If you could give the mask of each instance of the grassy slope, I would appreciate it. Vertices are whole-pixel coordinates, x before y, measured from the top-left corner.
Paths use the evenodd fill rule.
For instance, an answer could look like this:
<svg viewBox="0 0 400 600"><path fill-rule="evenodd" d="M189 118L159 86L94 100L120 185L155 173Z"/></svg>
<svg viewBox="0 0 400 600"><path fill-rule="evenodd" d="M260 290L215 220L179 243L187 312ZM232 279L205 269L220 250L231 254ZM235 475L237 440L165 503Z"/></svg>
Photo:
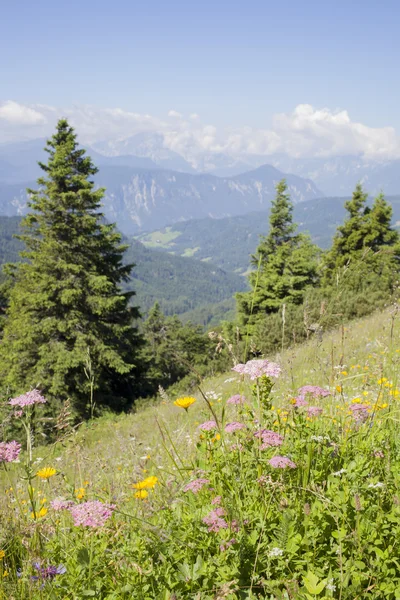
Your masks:
<svg viewBox="0 0 400 600"><path fill-rule="evenodd" d="M315 337L305 344L297 346L273 358L283 367L283 375L276 384L274 394L276 407L285 405L298 387L308 384L325 386L334 389L338 385L342 386L344 395L351 398L360 392L360 387L375 393L378 379L383 375L391 378L395 386L397 375L393 375L394 367L400 360L400 320L398 316L393 320L390 310L353 322L344 328L325 334L322 341ZM142 468L157 472L160 465L167 470L174 469L165 449L157 424L159 422L167 427L174 441L175 446L186 453L196 425L211 417L201 394L196 393L197 401L187 413L172 405L174 398L139 409L137 413L125 416L103 418L88 427L82 427L77 437L82 448L84 460L77 455L68 458L70 470L75 461L76 487L85 479L89 479L95 487L106 481L108 485L119 485L118 469L122 469L129 464L130 469L139 475ZM217 397L212 402L217 409L232 393L249 393L248 384L241 382L239 376L234 373L227 373L204 382L203 391ZM343 396L336 392L334 398L324 402L333 406L342 404ZM85 466L79 470L77 466L82 459ZM148 455L152 457L148 461L140 457ZM392 323L394 323L393 334L391 338ZM372 379L365 382L366 377Z"/></svg>

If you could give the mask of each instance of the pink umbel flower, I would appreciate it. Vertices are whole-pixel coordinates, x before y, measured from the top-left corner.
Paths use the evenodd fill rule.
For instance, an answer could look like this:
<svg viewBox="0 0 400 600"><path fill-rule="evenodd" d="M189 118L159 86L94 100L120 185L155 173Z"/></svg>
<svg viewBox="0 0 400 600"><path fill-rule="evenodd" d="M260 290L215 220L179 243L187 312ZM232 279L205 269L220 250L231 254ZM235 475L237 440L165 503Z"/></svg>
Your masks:
<svg viewBox="0 0 400 600"><path fill-rule="evenodd" d="M41 403L46 403L46 399L40 394L39 390L35 389L22 395L12 399L8 402L12 406L18 406L22 408L27 407L25 406L30 406Z"/></svg>
<svg viewBox="0 0 400 600"><path fill-rule="evenodd" d="M357 423L361 423L365 422L368 418L368 412L369 406L365 404L358 403L354 403L356 404L353 404L349 407L351 412L354 419Z"/></svg>
<svg viewBox="0 0 400 600"><path fill-rule="evenodd" d="M222 498L221 496L216 496L211 502L212 505L217 505L217 506L221 504Z"/></svg>
<svg viewBox="0 0 400 600"><path fill-rule="evenodd" d="M228 433L232 433L234 432L242 429L246 427L245 426L243 423L237 422L230 422L232 423L228 423L225 427L225 432Z"/></svg>
<svg viewBox="0 0 400 600"><path fill-rule="evenodd" d="M69 510L75 503L71 500L65 500L64 498L60 497L61 498L57 498L50 502L50 506L55 510L58 511L65 510Z"/></svg>
<svg viewBox="0 0 400 600"><path fill-rule="evenodd" d="M278 378L281 373L281 369L279 365L275 363L269 361L265 359L254 359L256 360L251 360L244 364L239 363L231 369L241 374L248 375L252 381L253 380L265 375L268 377Z"/></svg>
<svg viewBox="0 0 400 600"><path fill-rule="evenodd" d="M213 420L209 420L199 425L198 428L199 429L203 431L209 431L213 430L217 428L217 423Z"/></svg>
<svg viewBox="0 0 400 600"><path fill-rule="evenodd" d="M312 397L317 398L321 398L326 397L331 395L330 391L324 388L318 386L306 385L298 389L298 391L299 395L304 397L306 394L310 394Z"/></svg>
<svg viewBox="0 0 400 600"><path fill-rule="evenodd" d="M275 432L270 430L262 429L255 433L255 437L261 438L262 442L261 449L266 449L272 447L277 447L282 445L284 440L283 436Z"/></svg>
<svg viewBox="0 0 400 600"><path fill-rule="evenodd" d="M303 407L308 406L308 402L305 400L303 396L299 396L294 398L293 406L296 408L300 408Z"/></svg>
<svg viewBox="0 0 400 600"><path fill-rule="evenodd" d="M307 410L307 416L310 417L316 417L321 415L323 411L324 410L320 407L313 406L309 406Z"/></svg>
<svg viewBox="0 0 400 600"><path fill-rule="evenodd" d="M270 465L274 468L284 469L285 468L292 468L290 469L296 468L296 464L287 457L283 456L278 456L278 455L273 457L268 461Z"/></svg>
<svg viewBox="0 0 400 600"><path fill-rule="evenodd" d="M104 526L106 521L112 516L112 514L116 507L114 504L108 504L97 501L88 501L83 503L74 505L69 509L73 518L75 527L80 525L88 527L97 528Z"/></svg>
<svg viewBox="0 0 400 600"><path fill-rule="evenodd" d="M244 404L247 400L245 396L237 394L231 397L227 400L227 404L240 405Z"/></svg>
<svg viewBox="0 0 400 600"><path fill-rule="evenodd" d="M226 529L229 527L227 521L223 518L225 515L225 510L221 507L212 510L207 516L203 518L203 522L208 526L208 531L218 533L222 529Z"/></svg>
<svg viewBox="0 0 400 600"><path fill-rule="evenodd" d="M17 460L21 450L21 444L15 441L9 442L0 442L0 462L9 462L7 463L13 462Z"/></svg>
<svg viewBox="0 0 400 600"><path fill-rule="evenodd" d="M186 492L190 491L196 494L206 485L210 483L209 479L201 478L196 479L190 482L184 486L183 491Z"/></svg>

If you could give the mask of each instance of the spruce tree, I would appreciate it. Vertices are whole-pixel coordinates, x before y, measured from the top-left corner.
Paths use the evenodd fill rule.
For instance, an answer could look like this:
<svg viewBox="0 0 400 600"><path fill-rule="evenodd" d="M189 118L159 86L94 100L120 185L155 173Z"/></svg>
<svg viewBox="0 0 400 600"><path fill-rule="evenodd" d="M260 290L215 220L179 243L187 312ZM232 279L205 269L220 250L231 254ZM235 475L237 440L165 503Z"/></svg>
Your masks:
<svg viewBox="0 0 400 600"><path fill-rule="evenodd" d="M400 239L398 232L391 227L392 209L382 194L377 196L371 208L367 206L368 195L363 190L361 184L357 184L351 200L347 201L345 205L348 215L343 224L337 228L331 248L324 257L323 266L323 287L328 288L341 286L359 292L373 286L388 289L394 287L399 267L400 254L399 243ZM385 280L378 281L376 276L382 276Z"/></svg>
<svg viewBox="0 0 400 600"><path fill-rule="evenodd" d="M293 205L288 194L286 182L282 180L276 186L277 194L272 203L269 221L270 227L268 235L261 238L259 246L251 261L255 269L249 276L251 291L238 294L237 299L239 317L242 323L252 325L256 324L266 315L276 312L285 304L301 304L306 288L317 283L318 250L307 235L296 233L297 225L293 223Z"/></svg>
<svg viewBox="0 0 400 600"><path fill-rule="evenodd" d="M44 173L38 180L39 190L30 190L29 212L23 220L21 239L27 249L21 254L25 261L8 270L13 280L13 286L10 292L2 341L0 347L0 368L2 380L10 394L22 393L37 386L52 403L69 398L80 415L86 415L92 383L97 406L109 406L118 410L130 404L135 396L135 379L138 373L137 356L141 342L133 322L139 316L138 309L128 306L133 293L123 293L120 286L127 280L133 266L123 264L123 256L126 246L121 245L121 237L112 224L106 224L99 207L105 190L96 188L91 178L98 172L83 149L78 148L75 132L64 118L57 123L56 132L47 143L45 149L49 156L47 164L39 163Z"/></svg>

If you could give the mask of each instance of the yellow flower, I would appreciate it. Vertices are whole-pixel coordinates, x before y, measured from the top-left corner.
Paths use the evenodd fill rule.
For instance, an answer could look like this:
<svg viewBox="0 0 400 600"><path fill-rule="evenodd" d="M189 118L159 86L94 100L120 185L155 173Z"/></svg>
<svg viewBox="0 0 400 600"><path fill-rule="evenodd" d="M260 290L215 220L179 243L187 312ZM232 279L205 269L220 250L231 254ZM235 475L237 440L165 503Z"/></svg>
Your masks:
<svg viewBox="0 0 400 600"><path fill-rule="evenodd" d="M342 391L342 386L338 385L336 387L336 391L339 393L343 392Z"/></svg>
<svg viewBox="0 0 400 600"><path fill-rule="evenodd" d="M135 492L134 497L139 499L143 499L147 498L148 494L147 490L143 489L139 490L140 491Z"/></svg>
<svg viewBox="0 0 400 600"><path fill-rule="evenodd" d="M1 550L0 551L0 560L4 558L5 556L5 551Z"/></svg>
<svg viewBox="0 0 400 600"><path fill-rule="evenodd" d="M39 477L43 479L48 479L53 476L57 473L56 469L55 469L51 467L46 467L40 470L35 474Z"/></svg>
<svg viewBox="0 0 400 600"><path fill-rule="evenodd" d="M186 410L197 400L193 397L181 397L174 401L174 405L175 405Z"/></svg>
<svg viewBox="0 0 400 600"><path fill-rule="evenodd" d="M145 479L139 482L135 483L132 487L139 490L148 489L152 489L158 482L158 478L155 476L150 476Z"/></svg>
<svg viewBox="0 0 400 600"><path fill-rule="evenodd" d="M33 512L30 514L31 518L36 519L36 520L41 518L45 516L47 514L48 510L47 508L43 507L38 511L37 510L34 514Z"/></svg>
<svg viewBox="0 0 400 600"><path fill-rule="evenodd" d="M86 492L84 488L80 488L75 490L75 494L77 498L77 499L81 499L85 497Z"/></svg>
<svg viewBox="0 0 400 600"><path fill-rule="evenodd" d="M3 573L3 577L7 577L9 573L7 572L9 571L4 571Z"/></svg>

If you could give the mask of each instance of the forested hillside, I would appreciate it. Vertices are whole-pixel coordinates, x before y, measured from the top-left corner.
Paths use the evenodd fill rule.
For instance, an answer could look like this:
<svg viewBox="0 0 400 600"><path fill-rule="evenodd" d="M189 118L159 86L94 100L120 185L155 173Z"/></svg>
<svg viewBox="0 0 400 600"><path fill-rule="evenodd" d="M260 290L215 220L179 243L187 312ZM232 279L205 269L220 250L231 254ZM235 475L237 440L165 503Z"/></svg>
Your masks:
<svg viewBox="0 0 400 600"><path fill-rule="evenodd" d="M140 307L141 312L144 316L157 300L166 315L176 314L181 315L205 305L216 305L228 299L232 305L232 296L238 291L246 289L246 280L239 275L226 272L220 268L197 260L171 255L167 253L146 248L143 244L136 240L124 239L130 245L125 255L125 261L136 265L129 281L126 285L126 289L135 291L134 303ZM0 265L10 262L16 262L20 260L19 253L23 248L23 244L13 236L19 232L20 217L8 217L0 216ZM191 313L192 319L196 319L196 313ZM199 316L198 322L203 323L203 319Z"/></svg>
<svg viewBox="0 0 400 600"><path fill-rule="evenodd" d="M193 256L200 260L212 262L227 271L246 272L249 267L249 256L255 252L260 236L265 234L268 228L269 211L258 211L239 216L216 219L209 218L192 220L174 224L168 227L138 236L139 240L148 247L156 248L182 256ZM344 206L347 197L327 197L294 204L293 215L300 232L309 232L313 242L323 249L328 248L332 241L336 228L343 220L346 212ZM391 196L387 198L393 209L392 223L397 227L400 222L400 196ZM367 205L372 206L371 197Z"/></svg>

